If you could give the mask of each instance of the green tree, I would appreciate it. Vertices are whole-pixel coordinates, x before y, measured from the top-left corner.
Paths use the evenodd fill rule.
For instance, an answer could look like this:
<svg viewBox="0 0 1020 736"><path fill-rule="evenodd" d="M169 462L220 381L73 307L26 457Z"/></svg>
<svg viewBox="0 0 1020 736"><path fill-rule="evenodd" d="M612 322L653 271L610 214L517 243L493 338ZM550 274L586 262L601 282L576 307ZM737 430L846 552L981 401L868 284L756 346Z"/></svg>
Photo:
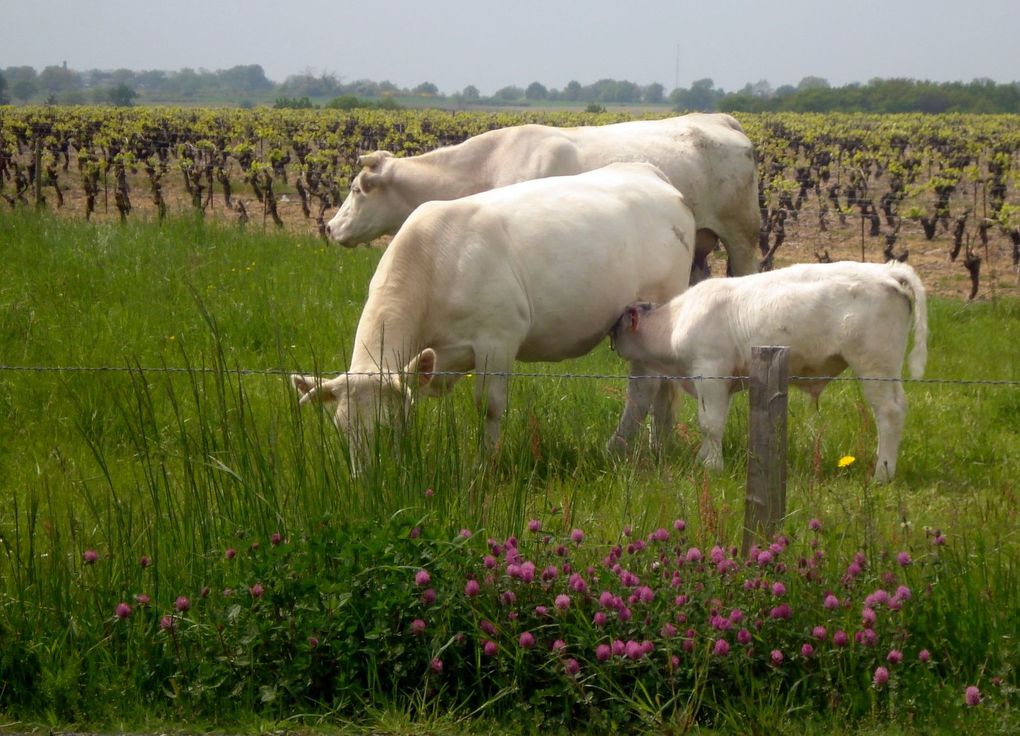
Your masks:
<svg viewBox="0 0 1020 736"><path fill-rule="evenodd" d="M648 104L659 104L665 101L665 92L664 87L662 84L655 82L644 88L642 95L643 101Z"/></svg>
<svg viewBox="0 0 1020 736"><path fill-rule="evenodd" d="M354 95L342 95L329 101L325 106L330 109L351 110L368 106L361 103L358 97Z"/></svg>
<svg viewBox="0 0 1020 736"><path fill-rule="evenodd" d="M80 89L83 85L80 75L64 66L48 66L39 74L38 83L41 89L50 94L58 94Z"/></svg>
<svg viewBox="0 0 1020 736"><path fill-rule="evenodd" d="M162 90L167 83L168 76L166 71L156 70L138 72L135 77L137 89L138 88L148 92L157 92Z"/></svg>
<svg viewBox="0 0 1020 736"><path fill-rule="evenodd" d="M635 103L641 100L641 87L635 83L625 80L613 81L613 83L599 99L610 102L625 103Z"/></svg>
<svg viewBox="0 0 1020 736"><path fill-rule="evenodd" d="M626 103L635 102L640 99L640 87L634 83L624 80L620 81L612 79L601 79L585 90L585 98L602 103Z"/></svg>
<svg viewBox="0 0 1020 736"><path fill-rule="evenodd" d="M721 90L716 90L712 79L704 78L693 82L689 90L680 88L673 90L670 96L670 101L677 110L713 111L717 109L720 101L724 94Z"/></svg>
<svg viewBox="0 0 1020 736"><path fill-rule="evenodd" d="M9 104L10 100L7 93L7 82L5 77L0 72L0 105L4 105Z"/></svg>
<svg viewBox="0 0 1020 736"><path fill-rule="evenodd" d="M434 96L438 95L439 91L437 86L430 82L423 82L415 87L412 91L417 95L430 96Z"/></svg>
<svg viewBox="0 0 1020 736"><path fill-rule="evenodd" d="M581 84L575 80L570 80L562 92L562 99L569 101L576 101L581 98L582 90Z"/></svg>
<svg viewBox="0 0 1020 736"><path fill-rule="evenodd" d="M202 86L202 81L198 73L193 69L185 67L171 77L167 85L172 94L178 95L183 98L190 98L195 96Z"/></svg>
<svg viewBox="0 0 1020 736"><path fill-rule="evenodd" d="M510 102L517 101L523 98L525 93L523 89L516 86L511 85L502 88L493 95L494 98L506 102Z"/></svg>
<svg viewBox="0 0 1020 736"><path fill-rule="evenodd" d="M115 70L109 74L109 82L115 85L120 84L129 85L133 87L136 79L135 71L123 68Z"/></svg>
<svg viewBox="0 0 1020 736"><path fill-rule="evenodd" d="M37 93L38 88L34 80L26 79L21 79L14 82L11 86L11 94L17 100L24 103L33 97Z"/></svg>
<svg viewBox="0 0 1020 736"><path fill-rule="evenodd" d="M139 95L136 91L126 84L122 83L110 89L107 93L107 97L112 105L120 107L128 107L133 105L133 101Z"/></svg>
<svg viewBox="0 0 1020 736"><path fill-rule="evenodd" d="M465 87L461 93L461 97L464 102L473 103L479 101L481 97L479 89L473 85L469 85Z"/></svg>
<svg viewBox="0 0 1020 736"><path fill-rule="evenodd" d="M255 64L253 65L238 65L218 73L222 85L232 91L238 91L247 93L271 90L274 85L266 76L261 65Z"/></svg>
<svg viewBox="0 0 1020 736"><path fill-rule="evenodd" d="M525 98L529 100L544 100L548 98L548 89L539 82L535 81L528 86L525 91Z"/></svg>
<svg viewBox="0 0 1020 736"><path fill-rule="evenodd" d="M33 82L37 81L38 75L35 69L30 66L12 66L3 70L3 74L6 78L9 85L13 86L17 82L23 80L28 80Z"/></svg>
<svg viewBox="0 0 1020 736"><path fill-rule="evenodd" d="M302 96L317 97L335 96L341 92L342 86L336 76L331 73L324 73L317 77L309 71L302 74L289 76L282 85L277 88L277 92L297 98Z"/></svg>
<svg viewBox="0 0 1020 736"><path fill-rule="evenodd" d="M802 91L812 89L830 89L830 84L825 78L814 76L804 76L797 85L797 91Z"/></svg>

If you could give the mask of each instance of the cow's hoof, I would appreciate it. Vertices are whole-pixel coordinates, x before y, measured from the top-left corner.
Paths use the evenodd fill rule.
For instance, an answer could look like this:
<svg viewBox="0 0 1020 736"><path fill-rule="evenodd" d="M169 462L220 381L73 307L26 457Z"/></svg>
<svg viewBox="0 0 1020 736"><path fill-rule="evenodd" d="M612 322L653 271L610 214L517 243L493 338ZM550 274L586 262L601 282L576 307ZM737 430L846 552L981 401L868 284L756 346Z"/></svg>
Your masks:
<svg viewBox="0 0 1020 736"><path fill-rule="evenodd" d="M706 469L713 473L719 473L723 471L724 465L721 453L713 452L707 452L703 450L698 453L698 459Z"/></svg>
<svg viewBox="0 0 1020 736"><path fill-rule="evenodd" d="M887 483L891 482L894 474L894 469L891 469L888 464L883 462L876 465L875 471L873 476L873 480L878 483Z"/></svg>

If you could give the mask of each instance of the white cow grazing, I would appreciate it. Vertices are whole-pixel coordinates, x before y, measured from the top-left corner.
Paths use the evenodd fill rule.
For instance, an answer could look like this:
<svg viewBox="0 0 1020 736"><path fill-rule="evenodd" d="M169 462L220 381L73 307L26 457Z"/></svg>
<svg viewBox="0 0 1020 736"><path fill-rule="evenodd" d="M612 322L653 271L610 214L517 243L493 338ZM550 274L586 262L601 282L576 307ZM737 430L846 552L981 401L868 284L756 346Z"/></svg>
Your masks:
<svg viewBox="0 0 1020 736"><path fill-rule="evenodd" d="M416 156L397 158L385 150L363 155L358 161L364 168L353 180L350 193L326 228L331 239L350 247L396 231L417 206L430 200L450 200L510 184L543 177L575 174L618 162L649 162L659 167L682 193L694 214L697 230L696 281L708 274L705 259L721 238L728 252L731 274L740 275L758 272L758 236L760 225L756 168L752 145L737 121L729 115L696 113L662 120L628 122L601 126L562 128L530 124L489 131L454 145Z"/></svg>
<svg viewBox="0 0 1020 736"><path fill-rule="evenodd" d="M666 375L697 376L743 376L748 374L752 345L789 346L791 376L836 376L849 366L859 378L900 379L913 314L914 345L908 361L912 377L920 378L927 358L926 292L915 271L904 263L874 264L841 262L829 264L805 264L736 279L712 279L699 284L659 308L649 304L631 304L611 331L617 354ZM900 381L861 381L862 390L875 415L878 437L875 479L886 480L893 478L906 410L906 398ZM743 387L740 380L684 381L684 388L698 399L699 422L703 438L698 456L708 468L720 470L723 465L721 442L731 393ZM620 424L626 440L644 416L640 408L649 401L638 396ZM816 399L828 381L821 380L796 382Z"/></svg>
<svg viewBox="0 0 1020 736"><path fill-rule="evenodd" d="M407 383L415 379L422 394L437 394L449 389L458 377L433 373L451 371L510 372L514 361L557 361L587 354L605 337L622 310L636 298L669 299L688 287L695 236L694 219L682 196L651 164L617 164L579 175L534 180L448 202L431 202L418 208L400 230L378 264L357 329L349 372L327 381L315 377L291 376L302 401L336 401L335 422L349 437L354 452L379 420L398 412L415 393ZM476 401L485 408L487 445L495 445L507 396L507 375L490 375L476 380ZM668 396L663 396L656 410L670 411ZM657 416L668 427L670 417Z"/></svg>

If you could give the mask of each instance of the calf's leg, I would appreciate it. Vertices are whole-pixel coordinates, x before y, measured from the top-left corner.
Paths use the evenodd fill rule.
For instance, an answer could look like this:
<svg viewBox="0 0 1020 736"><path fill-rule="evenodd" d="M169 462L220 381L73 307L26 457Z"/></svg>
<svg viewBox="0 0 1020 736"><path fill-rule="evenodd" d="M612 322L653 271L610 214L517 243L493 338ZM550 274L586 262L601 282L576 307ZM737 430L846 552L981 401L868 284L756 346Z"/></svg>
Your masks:
<svg viewBox="0 0 1020 736"><path fill-rule="evenodd" d="M697 458L711 471L721 471L724 466L722 451L722 438L728 412L730 395L728 381L719 379L702 379L697 382L698 419L702 435L702 442ZM695 375L720 375L719 371L713 370L695 371Z"/></svg>
<svg viewBox="0 0 1020 736"><path fill-rule="evenodd" d="M674 425L674 404L680 390L675 381L661 379L658 383L653 399L652 409L653 425L653 436L656 449L665 450L675 444Z"/></svg>
<svg viewBox="0 0 1020 736"><path fill-rule="evenodd" d="M608 444L609 452L623 452L627 450L630 440L641 427L652 405L656 400L661 387L666 381L648 377L655 376L654 372L637 363L631 363L625 407L615 431Z"/></svg>
<svg viewBox="0 0 1020 736"><path fill-rule="evenodd" d="M877 482L888 482L893 478L896 468L898 449L901 439L906 413L907 400L902 384L897 381L873 381L865 380L861 382L862 392L872 409L875 418L878 440L877 454L874 477Z"/></svg>

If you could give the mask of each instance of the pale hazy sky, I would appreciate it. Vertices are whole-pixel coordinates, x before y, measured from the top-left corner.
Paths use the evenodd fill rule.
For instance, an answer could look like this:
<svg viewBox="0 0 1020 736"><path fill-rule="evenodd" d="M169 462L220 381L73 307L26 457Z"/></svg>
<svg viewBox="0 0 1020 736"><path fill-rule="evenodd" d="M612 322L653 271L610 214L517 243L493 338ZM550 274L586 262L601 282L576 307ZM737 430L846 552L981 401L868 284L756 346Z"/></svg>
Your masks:
<svg viewBox="0 0 1020 736"><path fill-rule="evenodd" d="M270 80L283 81L289 74L334 72L341 80L370 79L409 88L427 80L449 95L472 83L486 96L509 84L525 87L534 80L559 90L571 79L587 85L603 78L663 84L667 91L705 77L729 92L766 78L775 88L810 75L826 78L833 86L891 77L967 82L982 76L1001 82L1020 80L1020 0L973 0L948 4L937 0L770 0L588 0L582 3L553 0L503 0L496 2L449 0L247 0L243 3L215 0L0 0L0 68L27 64L38 69L66 61L71 69L222 69L241 64L261 64Z"/></svg>

